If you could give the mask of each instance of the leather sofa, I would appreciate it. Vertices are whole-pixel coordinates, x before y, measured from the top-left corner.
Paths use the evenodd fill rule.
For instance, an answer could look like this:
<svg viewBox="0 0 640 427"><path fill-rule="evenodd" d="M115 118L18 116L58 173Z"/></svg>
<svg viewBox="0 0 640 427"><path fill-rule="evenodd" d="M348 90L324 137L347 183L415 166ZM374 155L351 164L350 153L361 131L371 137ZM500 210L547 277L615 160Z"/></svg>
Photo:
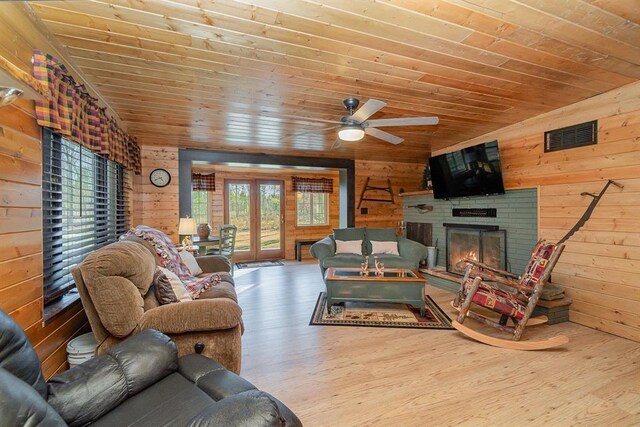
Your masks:
<svg viewBox="0 0 640 427"><path fill-rule="evenodd" d="M28 426L82 426L87 425L122 426L300 426L301 422L292 411L276 398L255 388L252 384L226 369L218 363L199 354L178 357L176 344L167 336L155 330L146 330L112 347L103 354L52 378L47 384L44 380L40 362L25 333L4 311L0 310L0 427Z"/></svg>
<svg viewBox="0 0 640 427"><path fill-rule="evenodd" d="M233 372L240 373L241 361L242 310L238 304L229 262L224 256L202 256L195 258L204 274L217 274L222 280L201 293L196 300L163 305L158 302L152 284L155 267L161 262L154 249L147 241L134 237L102 247L89 255L72 273L91 327L98 343L96 354L101 354L123 339L147 329L155 329L170 336L175 341L180 356L193 353L196 344L204 344L203 355L214 359Z"/></svg>
<svg viewBox="0 0 640 427"><path fill-rule="evenodd" d="M424 245L401 236L397 236L394 229L389 228L345 228L341 229L335 229L333 234L328 236L312 245L310 249L311 255L319 261L321 271L324 277L327 268L336 267L359 268L368 254L370 268L374 267L374 255L388 268L399 268L418 269L420 262L427 257L427 249ZM397 242L398 255L392 254L373 254L371 241ZM336 253L336 240L349 241L362 241L359 253Z"/></svg>

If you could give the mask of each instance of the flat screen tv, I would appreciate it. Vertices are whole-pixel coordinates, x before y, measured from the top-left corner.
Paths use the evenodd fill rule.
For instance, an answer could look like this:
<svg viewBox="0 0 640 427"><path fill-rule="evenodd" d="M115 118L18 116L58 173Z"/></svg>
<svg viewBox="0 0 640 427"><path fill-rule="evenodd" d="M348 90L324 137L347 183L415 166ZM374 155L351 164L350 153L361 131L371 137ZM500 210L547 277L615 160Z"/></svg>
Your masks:
<svg viewBox="0 0 640 427"><path fill-rule="evenodd" d="M429 162L434 198L443 199L481 195L500 194L504 193L500 159L497 141L492 141L453 152L429 158Z"/></svg>

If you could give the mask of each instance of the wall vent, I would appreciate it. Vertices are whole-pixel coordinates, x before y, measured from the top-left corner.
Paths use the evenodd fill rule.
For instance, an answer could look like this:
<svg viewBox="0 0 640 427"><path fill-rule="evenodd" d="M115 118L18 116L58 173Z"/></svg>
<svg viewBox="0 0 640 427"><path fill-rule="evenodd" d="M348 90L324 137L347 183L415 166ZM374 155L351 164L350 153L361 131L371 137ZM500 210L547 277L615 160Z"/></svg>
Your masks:
<svg viewBox="0 0 640 427"><path fill-rule="evenodd" d="M550 131L544 133L545 141L545 152L549 152L597 144L597 120Z"/></svg>

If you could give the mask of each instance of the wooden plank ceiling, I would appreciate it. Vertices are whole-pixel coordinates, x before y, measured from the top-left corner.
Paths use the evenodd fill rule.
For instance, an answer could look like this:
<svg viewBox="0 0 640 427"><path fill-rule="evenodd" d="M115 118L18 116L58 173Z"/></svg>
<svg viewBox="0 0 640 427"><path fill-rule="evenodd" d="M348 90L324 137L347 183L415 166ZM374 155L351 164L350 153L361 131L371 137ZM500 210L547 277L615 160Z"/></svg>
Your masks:
<svg viewBox="0 0 640 427"><path fill-rule="evenodd" d="M640 10L637 0L324 0L315 2L298 0L117 0L109 1L56 1L31 3L31 7L71 61L117 112L126 128L143 144L361 159L424 162L430 152L613 89L640 79ZM406 140L397 147L368 136L330 151L337 130L325 130L346 114L341 100L354 95L363 102L371 98L387 101L387 106L372 118L439 116L439 126L384 128Z"/></svg>

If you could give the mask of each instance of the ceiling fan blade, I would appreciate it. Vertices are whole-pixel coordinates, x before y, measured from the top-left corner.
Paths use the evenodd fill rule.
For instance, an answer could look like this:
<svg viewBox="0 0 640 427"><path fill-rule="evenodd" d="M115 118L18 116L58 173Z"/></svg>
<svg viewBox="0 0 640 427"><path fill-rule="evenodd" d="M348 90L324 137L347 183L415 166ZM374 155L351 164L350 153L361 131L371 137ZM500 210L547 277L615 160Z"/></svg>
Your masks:
<svg viewBox="0 0 640 427"><path fill-rule="evenodd" d="M366 134L385 141L394 144L399 144L404 141L404 139L396 136L384 131L378 129L376 128L368 127L364 129Z"/></svg>
<svg viewBox="0 0 640 427"><path fill-rule="evenodd" d="M366 120L385 106L386 104L385 102L373 99L369 99L365 104L360 107L350 118L359 123L360 123Z"/></svg>
<svg viewBox="0 0 640 427"><path fill-rule="evenodd" d="M439 117L411 117L409 118L401 118L381 119L366 121L366 125L375 127L394 126L408 126L431 125L435 125L439 123Z"/></svg>
<svg viewBox="0 0 640 427"><path fill-rule="evenodd" d="M331 150L338 148L342 145L342 140L340 138L336 138L336 139L332 146L331 145Z"/></svg>

